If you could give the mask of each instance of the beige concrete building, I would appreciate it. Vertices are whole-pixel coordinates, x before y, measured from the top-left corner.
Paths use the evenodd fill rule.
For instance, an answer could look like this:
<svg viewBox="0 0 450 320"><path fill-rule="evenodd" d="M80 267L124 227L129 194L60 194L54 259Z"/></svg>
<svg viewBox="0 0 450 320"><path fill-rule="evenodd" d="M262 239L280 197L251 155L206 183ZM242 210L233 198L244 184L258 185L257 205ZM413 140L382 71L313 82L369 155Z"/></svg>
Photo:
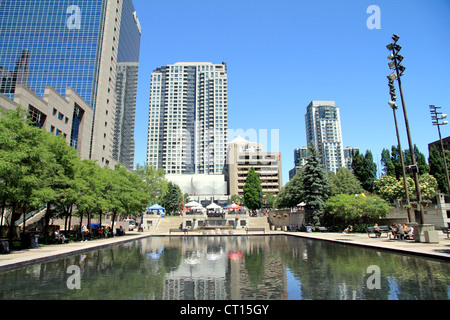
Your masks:
<svg viewBox="0 0 450 320"><path fill-rule="evenodd" d="M63 135L68 144L75 148L83 159L89 158L91 130L92 125L93 113L92 108L71 88L66 89L65 97L61 95L52 87L46 87L43 99L39 97L34 91L22 85L17 85L15 90L14 101L11 100L4 95L0 93L0 109L9 110L15 110L19 105L27 111L31 119L37 126L55 134L56 135Z"/></svg>
<svg viewBox="0 0 450 320"><path fill-rule="evenodd" d="M257 173L259 173L262 186L262 190L263 194L278 194L283 186L282 181L282 161L280 152L263 152L262 145L254 142L250 142L240 137L238 137L228 144L227 155L228 176L229 188L229 195L243 195L243 189L249 170L253 167Z"/></svg>

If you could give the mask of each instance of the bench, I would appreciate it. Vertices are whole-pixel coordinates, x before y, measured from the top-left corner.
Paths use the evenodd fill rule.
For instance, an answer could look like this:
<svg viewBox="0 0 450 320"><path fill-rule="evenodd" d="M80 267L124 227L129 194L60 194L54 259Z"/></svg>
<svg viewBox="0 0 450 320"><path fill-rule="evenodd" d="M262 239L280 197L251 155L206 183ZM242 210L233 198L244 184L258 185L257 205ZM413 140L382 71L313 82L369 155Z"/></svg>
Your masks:
<svg viewBox="0 0 450 320"><path fill-rule="evenodd" d="M265 233L265 228L246 228L246 231L247 233L251 231L257 232L262 231Z"/></svg>
<svg viewBox="0 0 450 320"><path fill-rule="evenodd" d="M173 232L184 232L184 234L187 234L188 233L188 229L186 228L182 230L179 228L175 229L171 229L169 230L169 234L171 234Z"/></svg>
<svg viewBox="0 0 450 320"><path fill-rule="evenodd" d="M447 235L447 238L449 238L449 236L450 230L449 230L450 228L446 227L442 227L441 229L443 233Z"/></svg>
<svg viewBox="0 0 450 320"><path fill-rule="evenodd" d="M321 232L325 232L329 230L325 227L318 227L318 230Z"/></svg>
<svg viewBox="0 0 450 320"><path fill-rule="evenodd" d="M70 238L65 236L64 234L58 233L54 235L53 242L56 244L66 244L70 242Z"/></svg>
<svg viewBox="0 0 450 320"><path fill-rule="evenodd" d="M389 235L389 239L400 240L405 240L403 239L412 240L414 239L414 235L410 233L401 234L397 233L392 233L390 234Z"/></svg>
<svg viewBox="0 0 450 320"><path fill-rule="evenodd" d="M380 237L382 236L380 235L386 234L386 238L387 238L390 231L388 226L379 226ZM367 227L367 229L368 237L372 237L371 234L374 234L375 237L377 237L377 234L375 232L375 227Z"/></svg>

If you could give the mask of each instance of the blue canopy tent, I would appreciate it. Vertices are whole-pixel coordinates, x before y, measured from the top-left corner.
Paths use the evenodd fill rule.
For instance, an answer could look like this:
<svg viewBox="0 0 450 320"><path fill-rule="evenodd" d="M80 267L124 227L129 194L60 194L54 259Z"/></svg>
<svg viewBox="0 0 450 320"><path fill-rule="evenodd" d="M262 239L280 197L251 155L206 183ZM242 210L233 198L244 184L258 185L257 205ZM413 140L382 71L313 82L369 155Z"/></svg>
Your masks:
<svg viewBox="0 0 450 320"><path fill-rule="evenodd" d="M148 210L151 211L156 211L158 212L165 211L165 208L159 205L160 204L156 204L150 207L148 207Z"/></svg>
<svg viewBox="0 0 450 320"><path fill-rule="evenodd" d="M152 213L161 214L161 217L164 217L165 215L165 208L163 207L158 204L154 204L154 205L147 208L147 209L150 214Z"/></svg>
<svg viewBox="0 0 450 320"><path fill-rule="evenodd" d="M154 205L147 208L147 214L152 214L156 213L157 215L161 215L162 218L166 217L165 216L165 208L161 206L158 204L154 204ZM142 215L141 218L141 226L143 226L144 220L144 215Z"/></svg>

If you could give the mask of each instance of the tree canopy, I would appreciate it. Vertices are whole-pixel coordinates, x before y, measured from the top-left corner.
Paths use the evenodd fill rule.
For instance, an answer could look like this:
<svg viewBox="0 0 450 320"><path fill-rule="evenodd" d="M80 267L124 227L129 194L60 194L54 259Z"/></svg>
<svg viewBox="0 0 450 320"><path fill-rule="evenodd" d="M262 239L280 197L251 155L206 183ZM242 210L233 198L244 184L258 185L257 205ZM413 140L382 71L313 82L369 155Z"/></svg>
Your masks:
<svg viewBox="0 0 450 320"><path fill-rule="evenodd" d="M324 218L328 224L343 230L349 224L356 227L364 227L368 224L371 224L377 221L381 217L385 217L389 212L391 208L387 203L377 196L359 196L343 194L338 194L328 199L325 210L326 214Z"/></svg>
<svg viewBox="0 0 450 320"><path fill-rule="evenodd" d="M392 176L384 175L380 180L376 181L375 186L376 184L375 192L386 201L393 202L397 200L406 198L405 193L403 178L399 180ZM421 197L424 199L430 199L435 196L438 191L438 184L435 178L429 174L426 174L419 176L419 182L421 193ZM416 199L416 193L414 180L410 177L406 178L407 183L408 193L411 200Z"/></svg>
<svg viewBox="0 0 450 320"><path fill-rule="evenodd" d="M349 195L360 194L364 192L360 182L351 171L344 167L339 169L336 173L332 172L328 173L327 177L329 182L330 196L341 194L347 194Z"/></svg>
<svg viewBox="0 0 450 320"><path fill-rule="evenodd" d="M328 198L329 192L329 186L325 171L322 167L320 161L317 150L314 145L310 145L308 149L309 158L307 163L304 167L303 174L303 197L306 204L305 211L305 219L307 224L316 227L321 226L321 221L324 211L325 204Z"/></svg>
<svg viewBox="0 0 450 320"><path fill-rule="evenodd" d="M433 145L430 150L429 158L429 162L430 174L436 178L438 184L439 190L443 193L448 194L449 192L448 188L448 184L445 172L444 158L442 153L437 147ZM447 164L450 159L450 152L446 150L445 152L446 154Z"/></svg>
<svg viewBox="0 0 450 320"><path fill-rule="evenodd" d="M370 150L367 150L364 156L357 151L353 159L352 164L352 169L354 174L358 179L361 183L362 188L370 192L373 192L374 186L374 182L377 176L377 167L373 160L373 156Z"/></svg>
<svg viewBox="0 0 450 320"><path fill-rule="evenodd" d="M244 203L249 209L253 210L261 208L261 199L262 193L261 195L262 189L261 182L258 174L253 167L248 172L245 184L243 188L244 196Z"/></svg>
<svg viewBox="0 0 450 320"><path fill-rule="evenodd" d="M131 172L118 164L115 169L100 166L94 161L81 159L74 149L68 145L63 137L54 135L35 126L27 117L27 112L20 107L14 111L0 110L0 198L2 222L10 226L9 237L12 242L14 224L21 216L39 208L48 207L45 219L46 225L51 217L69 217L73 213L82 217L87 216L89 220L96 215L101 221L103 214L111 213L113 222L119 215L128 216L139 216L150 203L161 200L170 189L163 170L157 170L148 166L138 166L136 172ZM183 197L178 197L176 203L180 205ZM180 195L179 187L171 185L171 189L176 188Z"/></svg>

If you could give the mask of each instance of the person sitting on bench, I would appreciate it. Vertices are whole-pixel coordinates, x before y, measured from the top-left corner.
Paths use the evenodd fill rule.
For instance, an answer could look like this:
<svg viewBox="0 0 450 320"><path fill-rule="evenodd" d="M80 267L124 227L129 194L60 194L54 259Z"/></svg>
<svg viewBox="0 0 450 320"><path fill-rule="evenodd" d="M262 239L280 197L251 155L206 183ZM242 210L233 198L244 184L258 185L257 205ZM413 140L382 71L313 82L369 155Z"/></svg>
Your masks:
<svg viewBox="0 0 450 320"><path fill-rule="evenodd" d="M405 235L403 228L396 223L394 223L393 227L390 229L392 229L392 233L394 237L394 239L398 239L396 238L403 239L404 237L404 233Z"/></svg>
<svg viewBox="0 0 450 320"><path fill-rule="evenodd" d="M55 232L55 241L58 243L64 244L66 240L64 234L61 234L57 229Z"/></svg>
<svg viewBox="0 0 450 320"><path fill-rule="evenodd" d="M381 233L380 228L377 223L374 225L374 232L377 238L380 238L381 237Z"/></svg>

